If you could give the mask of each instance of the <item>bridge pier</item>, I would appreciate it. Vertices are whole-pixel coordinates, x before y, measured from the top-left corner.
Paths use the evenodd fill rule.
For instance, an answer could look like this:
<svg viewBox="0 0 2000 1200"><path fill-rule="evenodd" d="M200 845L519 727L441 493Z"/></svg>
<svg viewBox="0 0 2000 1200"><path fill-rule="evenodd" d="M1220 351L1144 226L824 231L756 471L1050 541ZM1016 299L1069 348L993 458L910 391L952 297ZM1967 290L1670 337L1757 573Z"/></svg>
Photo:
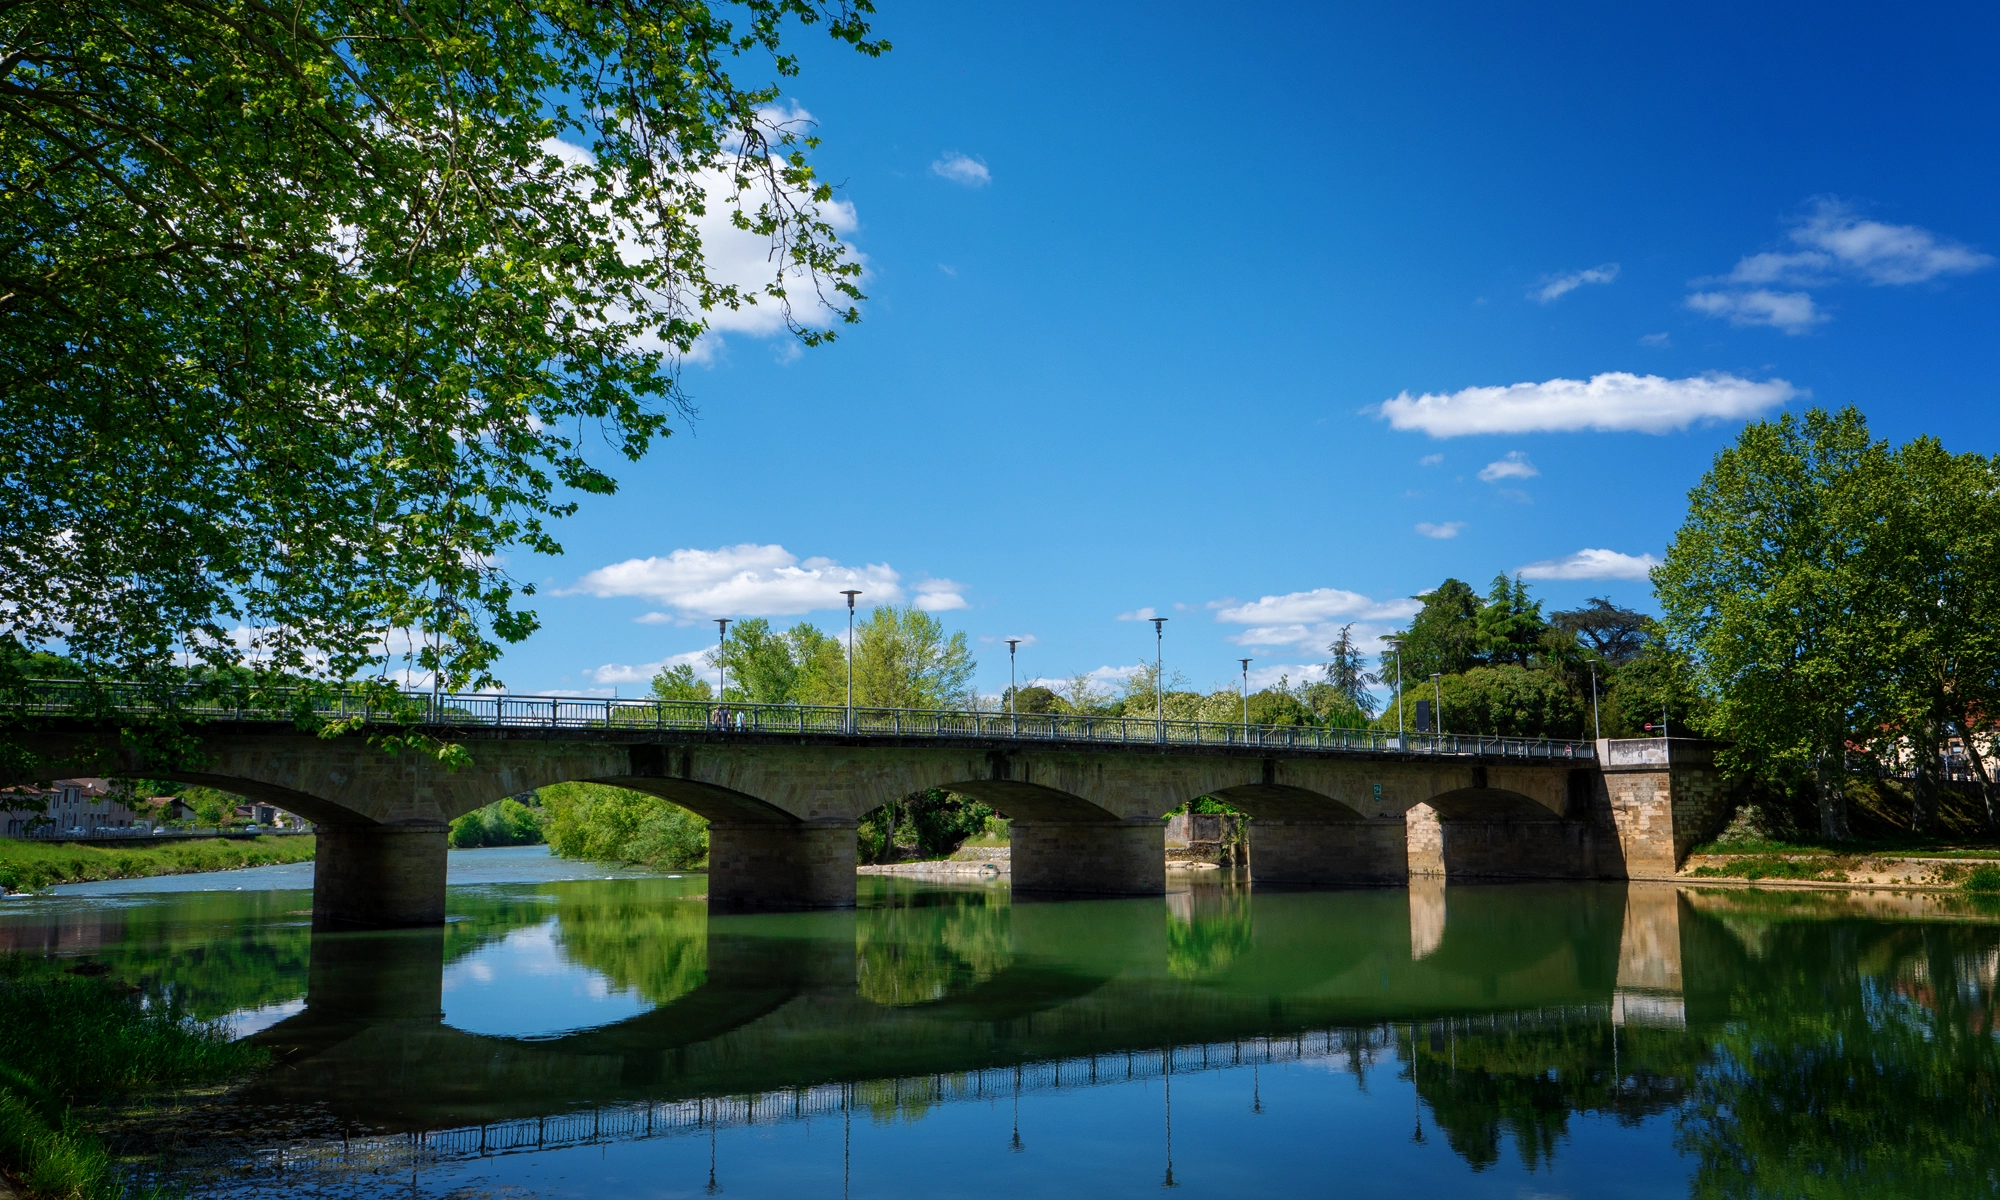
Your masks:
<svg viewBox="0 0 2000 1200"><path fill-rule="evenodd" d="M1163 819L1147 817L1115 822L1074 823L1013 820L1010 826L1012 889L1015 893L1090 895L1159 895L1165 892L1165 833Z"/></svg>
<svg viewBox="0 0 2000 1200"><path fill-rule="evenodd" d="M1323 822L1254 818L1250 826L1250 873L1253 883L1297 885L1401 885L1410 878L1406 824L1400 819Z"/></svg>
<svg viewBox="0 0 2000 1200"><path fill-rule="evenodd" d="M709 827L709 907L713 912L784 911L854 907L856 900L856 820L827 820L789 823L712 823Z"/></svg>
<svg viewBox="0 0 2000 1200"><path fill-rule="evenodd" d="M382 929L443 924L445 917L446 865L448 826L439 821L406 824L320 825L316 831L313 913L314 930Z"/></svg>

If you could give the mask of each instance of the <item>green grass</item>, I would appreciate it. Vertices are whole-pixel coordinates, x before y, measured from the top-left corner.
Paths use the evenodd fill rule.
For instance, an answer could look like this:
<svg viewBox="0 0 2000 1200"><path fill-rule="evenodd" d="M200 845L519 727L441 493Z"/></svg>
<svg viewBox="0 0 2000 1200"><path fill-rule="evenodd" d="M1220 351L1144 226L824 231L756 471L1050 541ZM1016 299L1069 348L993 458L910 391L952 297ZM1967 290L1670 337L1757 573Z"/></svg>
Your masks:
<svg viewBox="0 0 2000 1200"><path fill-rule="evenodd" d="M195 1022L168 1002L141 1005L134 991L103 976L101 966L85 963L62 970L56 961L13 956L0 959L0 1167L31 1197L41 1200L115 1200L130 1193L109 1153L77 1118L77 1109L135 1091L224 1080L267 1063L269 1055L261 1049L229 1042L221 1024Z"/></svg>
<svg viewBox="0 0 2000 1200"><path fill-rule="evenodd" d="M308 861L314 857L314 837L297 835L282 837L261 836L251 840L218 839L100 848L72 843L47 843L0 838L0 886L10 890L37 890L60 883L203 872Z"/></svg>
<svg viewBox="0 0 2000 1200"><path fill-rule="evenodd" d="M1784 879L1824 882L1847 882L1847 870L1855 865L1853 858L1824 856L1794 857L1773 854L1741 855L1726 865L1705 865L1689 872L1690 876L1711 878Z"/></svg>
<svg viewBox="0 0 2000 1200"><path fill-rule="evenodd" d="M1792 841L1757 839L1706 842L1695 847L1691 853L1698 855L1800 854L1821 854L1836 852L1843 855L1904 856L1931 858L2000 859L2000 845L1968 844L1965 839L1922 839L1911 836L1897 839L1858 839L1842 842L1811 840Z"/></svg>

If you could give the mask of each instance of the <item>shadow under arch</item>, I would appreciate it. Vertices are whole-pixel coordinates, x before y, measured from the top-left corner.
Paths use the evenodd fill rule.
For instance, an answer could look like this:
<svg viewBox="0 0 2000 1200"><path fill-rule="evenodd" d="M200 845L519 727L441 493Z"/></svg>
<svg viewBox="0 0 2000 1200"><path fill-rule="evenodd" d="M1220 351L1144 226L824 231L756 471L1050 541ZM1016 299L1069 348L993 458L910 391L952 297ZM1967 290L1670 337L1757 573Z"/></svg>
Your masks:
<svg viewBox="0 0 2000 1200"><path fill-rule="evenodd" d="M979 800L1010 819L1011 890L1017 897L1041 894L1074 896L1157 895L1165 893L1165 822L1157 817L1126 818L1088 799L1059 790L1014 779L957 780L938 785Z"/></svg>
<svg viewBox="0 0 2000 1200"><path fill-rule="evenodd" d="M1451 878L1522 879L1582 879L1623 877L1614 837L1607 848L1594 823L1555 811L1526 795L1490 787L1469 787L1438 793L1406 814L1409 871L1414 875L1440 875Z"/></svg>
<svg viewBox="0 0 2000 1200"><path fill-rule="evenodd" d="M713 823L726 824L798 825L802 823L799 818L759 798L721 786L690 780L644 776L611 776L577 781L635 791L667 800L700 816Z"/></svg>
<svg viewBox="0 0 2000 1200"><path fill-rule="evenodd" d="M1292 785L1272 784L1245 784L1209 791L1208 795L1224 801L1248 814L1255 820L1286 822L1346 824L1364 822L1369 818L1346 803L1328 795Z"/></svg>

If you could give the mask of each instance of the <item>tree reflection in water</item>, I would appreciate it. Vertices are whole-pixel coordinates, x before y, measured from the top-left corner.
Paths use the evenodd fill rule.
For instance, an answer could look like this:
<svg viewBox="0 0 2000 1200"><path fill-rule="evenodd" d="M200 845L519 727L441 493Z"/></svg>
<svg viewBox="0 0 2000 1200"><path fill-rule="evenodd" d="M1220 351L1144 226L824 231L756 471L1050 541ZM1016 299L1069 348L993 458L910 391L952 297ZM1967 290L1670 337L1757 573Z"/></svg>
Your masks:
<svg viewBox="0 0 2000 1200"><path fill-rule="evenodd" d="M697 989L708 979L707 912L705 900L687 898L665 880L634 880L612 890L597 884L555 887L557 924L555 942L569 959L604 976L614 988L634 990L655 1005L666 1004Z"/></svg>
<svg viewBox="0 0 2000 1200"><path fill-rule="evenodd" d="M889 903L860 911L856 927L856 986L860 995L879 1005L897 1007L931 1003L965 991L994 977L1013 963L1009 897L995 888L889 892Z"/></svg>
<svg viewBox="0 0 2000 1200"><path fill-rule="evenodd" d="M1247 888L1197 887L1167 896L1168 968L1171 974L1183 980L1198 981L1218 975L1252 947L1251 894Z"/></svg>

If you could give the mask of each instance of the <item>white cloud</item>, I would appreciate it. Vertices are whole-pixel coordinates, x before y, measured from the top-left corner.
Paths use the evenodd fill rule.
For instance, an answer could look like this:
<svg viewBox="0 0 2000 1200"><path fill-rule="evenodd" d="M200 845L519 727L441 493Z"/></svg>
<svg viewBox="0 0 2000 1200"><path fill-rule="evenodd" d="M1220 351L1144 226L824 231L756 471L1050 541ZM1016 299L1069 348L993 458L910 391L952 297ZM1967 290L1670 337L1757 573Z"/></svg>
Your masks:
<svg viewBox="0 0 2000 1200"><path fill-rule="evenodd" d="M1157 609L1148 605L1131 612L1118 614L1116 619L1122 621L1150 621L1158 615Z"/></svg>
<svg viewBox="0 0 2000 1200"><path fill-rule="evenodd" d="M1849 204L1834 198L1820 198L1787 229L1787 238L1797 249L1756 253L1742 257L1727 276L1694 282L1717 290L1693 292L1687 302L1690 308L1741 326L1768 326L1796 335L1827 319L1804 290L1780 291L1772 289L1818 287L1852 281L1877 286L1912 285L1983 270L1994 264L1994 257L1912 225L1893 225L1861 218Z"/></svg>
<svg viewBox="0 0 2000 1200"><path fill-rule="evenodd" d="M1513 451L1496 461L1489 463L1478 472L1478 479L1489 482L1512 478L1524 479L1537 477L1540 473L1524 452Z"/></svg>
<svg viewBox="0 0 2000 1200"><path fill-rule="evenodd" d="M1421 609L1420 602L1405 597L1381 602L1344 589L1321 588L1308 591L1266 596L1252 602L1221 607L1215 616L1218 622L1250 626L1242 631L1228 636L1226 640L1244 646L1303 646L1318 650L1333 642L1347 623L1393 622L1403 620ZM1376 636L1363 629L1363 637Z"/></svg>
<svg viewBox="0 0 2000 1200"><path fill-rule="evenodd" d="M965 585L942 579L927 579L915 585L916 597L914 601L917 608L929 612L938 612L969 608L968 601L964 598Z"/></svg>
<svg viewBox="0 0 2000 1200"><path fill-rule="evenodd" d="M1942 276L1973 273L1994 264L1993 256L1938 236L1920 227L1891 225L1861 218L1850 205L1832 198L1821 198L1788 231L1789 240L1803 249L1792 253L1767 252L1744 257L1727 278L1732 283L1812 285L1843 275L1875 285L1905 285L1927 282Z"/></svg>
<svg viewBox="0 0 2000 1200"><path fill-rule="evenodd" d="M711 617L788 615L844 607L843 589L861 589L865 604L896 603L904 598L899 574L884 563L849 568L824 557L800 560L781 546L746 544L712 550L680 549L667 556L625 560L587 573L566 594L586 593L600 597L642 597L672 609L671 614L649 614L638 619L646 623L686 622ZM963 599L948 581L927 581L918 588L942 584L944 589L921 593L939 608L964 607Z"/></svg>
<svg viewBox="0 0 2000 1200"><path fill-rule="evenodd" d="M1616 279L1620 265L1614 262L1558 276L1544 276L1541 287L1529 293L1528 297L1546 305L1585 284L1608 284Z"/></svg>
<svg viewBox="0 0 2000 1200"><path fill-rule="evenodd" d="M1419 460L1419 466L1431 466L1441 464L1445 458L1444 454L1438 453L1424 456Z"/></svg>
<svg viewBox="0 0 2000 1200"><path fill-rule="evenodd" d="M582 672L596 683L604 685L647 683L658 673L673 666L688 665L699 673L707 668L706 659L714 647L670 656L657 662L638 664L606 664L593 668L587 668Z"/></svg>
<svg viewBox="0 0 2000 1200"><path fill-rule="evenodd" d="M1517 574L1524 579L1544 580L1647 580L1651 568L1660 565L1660 560L1649 554L1629 555L1606 549L1584 549L1563 558L1532 563L1518 569Z"/></svg>
<svg viewBox="0 0 2000 1200"><path fill-rule="evenodd" d="M984 187L991 183L991 173L984 162L953 150L931 164L931 172L940 177L968 187Z"/></svg>
<svg viewBox="0 0 2000 1200"><path fill-rule="evenodd" d="M702 189L704 213L693 218L710 281L737 288L743 300L736 309L724 306L700 312L708 328L685 358L696 363L713 362L728 333L764 338L790 332L785 305L766 290L781 281L790 305L790 320L803 327L825 329L838 322L850 301L830 288L818 289L809 272L783 259L769 237L736 227L731 217L740 210L754 222L757 209L769 200L753 181L751 189L738 192L734 167L727 165L694 173L694 181ZM846 241L860 225L854 205L841 199L815 201L807 193L794 191L785 200L806 215L823 221ZM810 113L795 103L790 107L770 106L759 110L756 119L774 147L785 133L802 134L814 124ZM638 229L601 209L619 239L621 256L629 263L639 263L662 252ZM589 150L551 139L543 147L574 168L583 168L593 160ZM693 304L688 296L658 296L657 303L669 308ZM673 351L653 335L635 339L643 347ZM866 266L867 259L848 242L846 259ZM772 154L774 172L786 169L780 155ZM798 356L791 351L781 351L782 362Z"/></svg>
<svg viewBox="0 0 2000 1200"><path fill-rule="evenodd" d="M1461 520L1442 523L1420 522L1413 528L1423 537L1442 540L1454 538L1468 525Z"/></svg>
<svg viewBox="0 0 2000 1200"><path fill-rule="evenodd" d="M1766 326L1794 335L1801 334L1828 319L1817 307L1808 292L1775 292L1765 288L1739 292L1717 291L1691 293L1686 300L1686 307L1709 316L1727 318L1731 324L1741 327Z"/></svg>
<svg viewBox="0 0 2000 1200"><path fill-rule="evenodd" d="M1373 408L1397 430L1425 432L1438 439L1465 435L1585 430L1663 433L1702 421L1746 419L1807 393L1778 378L1761 382L1720 373L1681 379L1609 371L1586 380L1559 379L1502 386L1472 387L1446 394L1400 395Z"/></svg>
<svg viewBox="0 0 2000 1200"><path fill-rule="evenodd" d="M1670 335L1664 331L1641 336L1639 340L1640 344L1651 347L1664 347L1671 344Z"/></svg>

